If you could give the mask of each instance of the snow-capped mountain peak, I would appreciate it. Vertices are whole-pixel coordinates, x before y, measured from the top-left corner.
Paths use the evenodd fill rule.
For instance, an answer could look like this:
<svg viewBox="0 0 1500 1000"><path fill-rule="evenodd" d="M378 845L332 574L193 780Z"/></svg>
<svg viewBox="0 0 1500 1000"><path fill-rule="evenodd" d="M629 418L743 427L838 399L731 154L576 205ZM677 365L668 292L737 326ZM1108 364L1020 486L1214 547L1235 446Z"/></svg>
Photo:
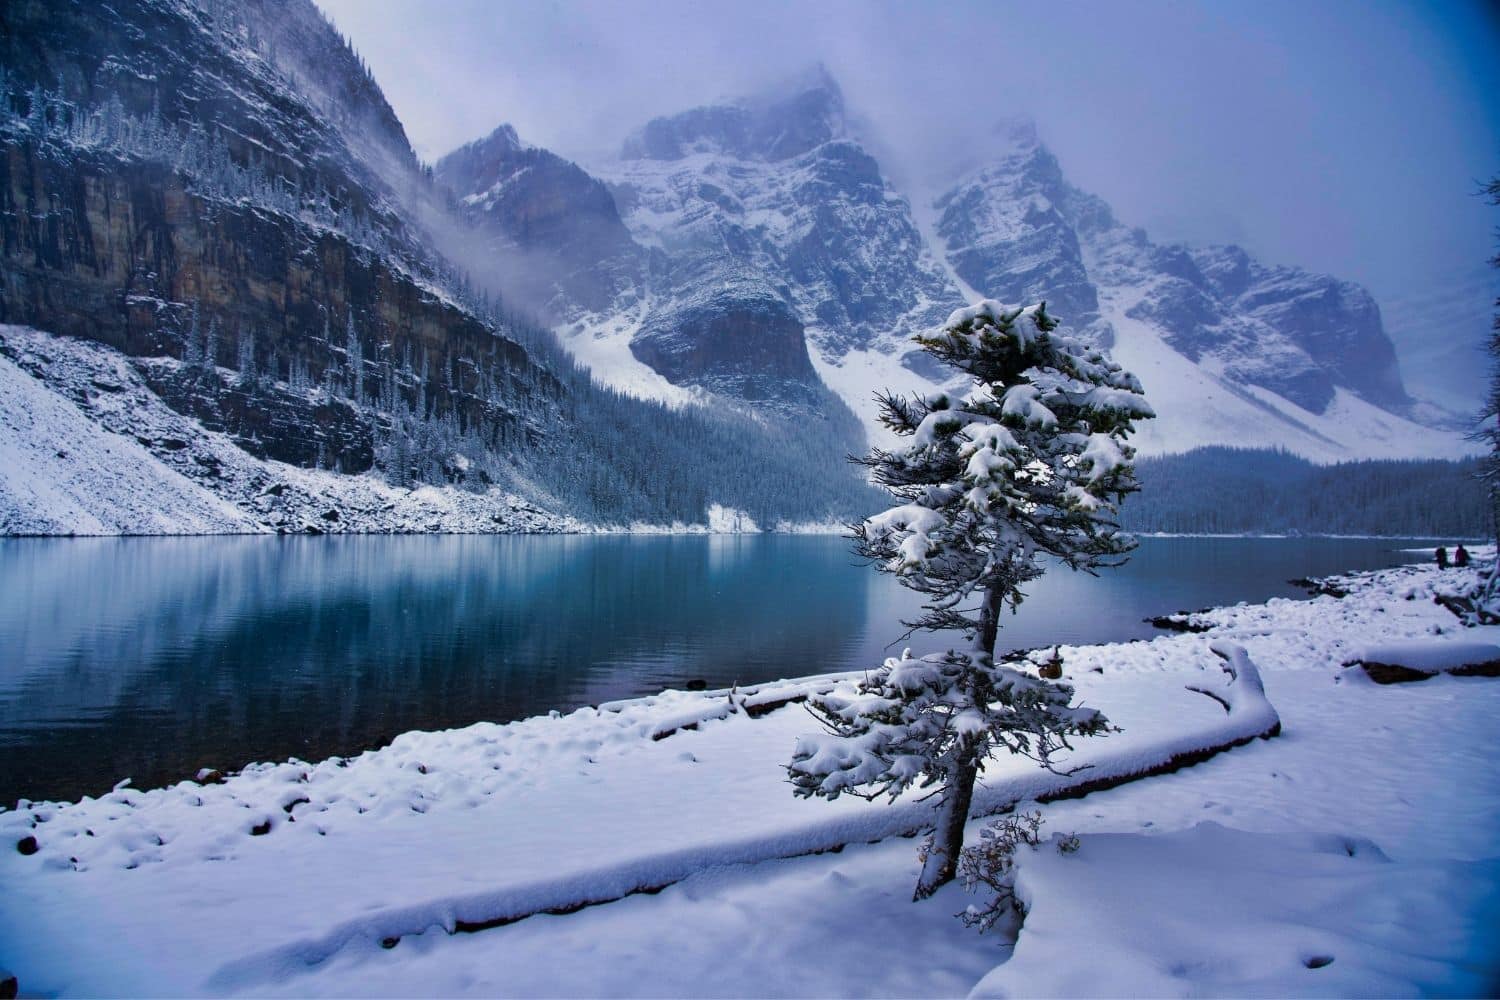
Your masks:
<svg viewBox="0 0 1500 1000"><path fill-rule="evenodd" d="M847 136L843 92L821 63L810 70L761 93L654 119L624 141L621 159L680 160L694 154L720 154L748 160L776 162L798 156L826 142Z"/></svg>
<svg viewBox="0 0 1500 1000"><path fill-rule="evenodd" d="M842 91L824 67L763 91L657 118L630 135L617 157L587 166L618 211L615 250L593 266L615 277L612 293L573 297L560 330L566 344L602 378L638 392L679 400L684 390L729 396L756 406L811 400L821 380L879 436L870 395L881 388L935 389L949 379L909 342L967 300L989 297L1015 303L1044 300L1065 325L1105 348L1132 355L1156 373L1155 396L1179 398L1141 443L1149 453L1217 443L1281 447L1320 461L1379 456L1463 455L1469 446L1408 397L1375 301L1358 285L1299 269L1261 264L1240 248L1155 245L1143 230L1122 225L1104 200L1073 187L1034 120L1022 115L1001 119L952 159L937 190L899 191L853 126ZM481 171L454 189L459 196L482 202L490 189Z"/></svg>

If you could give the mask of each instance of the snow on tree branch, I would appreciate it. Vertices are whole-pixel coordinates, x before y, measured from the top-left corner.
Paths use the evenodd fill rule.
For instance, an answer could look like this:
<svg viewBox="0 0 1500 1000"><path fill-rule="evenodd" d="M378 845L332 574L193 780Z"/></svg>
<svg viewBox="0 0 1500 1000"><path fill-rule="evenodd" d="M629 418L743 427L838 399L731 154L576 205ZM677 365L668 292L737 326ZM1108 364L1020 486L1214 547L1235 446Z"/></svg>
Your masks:
<svg viewBox="0 0 1500 1000"><path fill-rule="evenodd" d="M882 422L905 440L900 447L874 450L860 461L898 503L852 527L856 552L928 599L910 629L958 629L973 639L969 650L889 659L856 688L816 698L809 706L827 731L799 739L787 770L797 795L834 798L844 794L894 798L913 786L940 786L936 830L917 889L919 899L953 877L976 776L991 755L1004 749L1050 767L1071 736L1104 733L1109 722L1097 711L1072 705L1072 687L1024 672L993 657L1001 610L1023 600L1022 585L1042 575L1046 556L1085 572L1120 562L1135 544L1114 519L1118 502L1137 489L1128 439L1135 421L1154 416L1137 379L1096 350L1058 332L1044 304L1012 308L989 300L955 311L941 329L915 339L929 355L970 375L973 389L965 400L943 392L919 398L881 393Z"/></svg>

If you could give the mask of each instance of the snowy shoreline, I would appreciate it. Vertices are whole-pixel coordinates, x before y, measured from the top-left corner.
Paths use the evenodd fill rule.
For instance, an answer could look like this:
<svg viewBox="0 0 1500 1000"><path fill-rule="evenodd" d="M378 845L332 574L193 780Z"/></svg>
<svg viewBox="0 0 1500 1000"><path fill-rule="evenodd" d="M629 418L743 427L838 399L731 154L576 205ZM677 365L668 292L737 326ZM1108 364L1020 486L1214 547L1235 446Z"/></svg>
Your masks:
<svg viewBox="0 0 1500 1000"><path fill-rule="evenodd" d="M522 530L502 529L388 529L344 530L335 534L352 536L487 535L619 535L632 536L847 535L847 527L840 523L779 524L770 528L741 529L716 527L712 524L686 524L678 522L668 525L637 523L622 526L579 523L571 527ZM1486 540L1476 536L1371 535L1309 532L1294 534L1262 533L1199 533L1133 532L1136 538L1167 539L1236 539L1259 540L1332 539L1382 541L1431 541L1441 544L1460 542L1483 545ZM37 533L0 532L0 539L49 538L134 538L243 537L254 535L274 535L278 537L317 537L330 532L287 531L279 533L251 530L238 531L166 532L138 532L124 531L93 534L78 532ZM1432 549L1406 548L1397 551L1430 553Z"/></svg>
<svg viewBox="0 0 1500 1000"><path fill-rule="evenodd" d="M1060 650L1081 699L1102 708L1125 732L1081 744L1075 761L1095 764L1097 777L1223 740L1233 716L1192 689L1225 683L1211 646L1241 646L1258 669L1284 735L1262 742L1268 719L1229 734L1252 742L1182 770L1042 806L1050 831L1081 836L1076 858L1041 850L1022 859L1018 888L1031 908L1014 951L964 928L950 916L970 900L955 884L920 906L909 902L916 844L906 838L926 803L794 800L781 772L793 740L817 725L793 703L811 687L846 683L853 675L804 678L730 692L674 692L513 723L399 736L389 747L347 759L252 765L221 783L191 783L0 812L0 833L19 849L0 852L0 959L29 991L83 994L797 995L1003 993L1481 993L1495 972L1491 916L1500 915L1500 864L1488 832L1500 818L1492 723L1500 698L1494 679L1444 676L1385 688L1342 666L1375 643L1457 649L1452 637L1494 643L1500 629L1463 630L1431 597L1471 583L1476 573L1418 565L1337 578L1346 598L1276 599L1193 614L1207 632ZM1049 795L1044 771L1003 759L986 772L979 812ZM859 919L921 940L936 957L927 971L883 968L877 941L834 932ZM1215 935L1190 926L1222 895L1245 911L1218 909ZM1061 961L1084 927L1096 962ZM1100 911L1089 893L1131 900Z"/></svg>

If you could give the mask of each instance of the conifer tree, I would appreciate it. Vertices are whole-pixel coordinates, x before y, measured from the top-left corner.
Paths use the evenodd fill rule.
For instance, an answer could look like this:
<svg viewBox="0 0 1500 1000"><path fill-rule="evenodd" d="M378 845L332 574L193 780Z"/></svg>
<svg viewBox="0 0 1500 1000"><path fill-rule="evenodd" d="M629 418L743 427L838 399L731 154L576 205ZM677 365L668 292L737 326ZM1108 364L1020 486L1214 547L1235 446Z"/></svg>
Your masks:
<svg viewBox="0 0 1500 1000"><path fill-rule="evenodd" d="M1136 488L1127 438L1136 420L1153 416L1136 378L1057 329L1044 304L1018 309L987 301L954 312L941 330L916 340L930 356L971 376L969 398L880 396L883 424L906 440L900 448L873 450L861 461L899 504L852 527L856 552L927 598L910 629L959 630L971 639L967 648L915 658L908 651L872 672L853 694L836 692L810 702L828 732L799 739L788 770L796 795L834 798L843 793L894 798L911 787L937 786L935 833L926 846L915 898L925 898L954 876L976 778L990 756L1002 748L1051 766L1051 756L1073 736L1103 733L1109 724L1099 712L1072 705L1073 689L993 658L1001 612L1022 602L1022 585L1040 576L1047 558L1082 571L1119 563L1134 544L1114 520L1115 505Z"/></svg>
<svg viewBox="0 0 1500 1000"><path fill-rule="evenodd" d="M1487 486L1490 503L1491 528L1497 540L1497 558L1474 596L1477 606L1475 621L1487 625L1500 618L1500 297L1495 303L1497 311L1492 323L1492 332L1487 345L1491 367L1489 384L1483 408L1471 438L1489 447L1489 454L1484 458L1481 475ZM1495 176L1481 191L1490 204L1500 206L1500 176ZM1489 261L1493 266L1500 267L1500 252Z"/></svg>

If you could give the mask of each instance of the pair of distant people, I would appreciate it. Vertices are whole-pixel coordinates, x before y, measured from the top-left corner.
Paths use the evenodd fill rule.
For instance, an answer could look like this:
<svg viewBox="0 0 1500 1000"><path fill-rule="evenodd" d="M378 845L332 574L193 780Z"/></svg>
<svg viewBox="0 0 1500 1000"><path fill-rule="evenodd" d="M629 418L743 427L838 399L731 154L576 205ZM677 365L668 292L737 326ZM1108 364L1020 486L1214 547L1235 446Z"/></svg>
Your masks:
<svg viewBox="0 0 1500 1000"><path fill-rule="evenodd" d="M1453 554L1452 565L1458 568L1469 566L1470 556L1466 548L1461 543L1456 546ZM1440 569L1446 569L1450 564L1448 549L1440 545L1436 550L1436 562Z"/></svg>

